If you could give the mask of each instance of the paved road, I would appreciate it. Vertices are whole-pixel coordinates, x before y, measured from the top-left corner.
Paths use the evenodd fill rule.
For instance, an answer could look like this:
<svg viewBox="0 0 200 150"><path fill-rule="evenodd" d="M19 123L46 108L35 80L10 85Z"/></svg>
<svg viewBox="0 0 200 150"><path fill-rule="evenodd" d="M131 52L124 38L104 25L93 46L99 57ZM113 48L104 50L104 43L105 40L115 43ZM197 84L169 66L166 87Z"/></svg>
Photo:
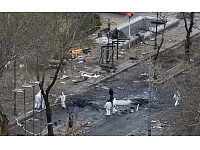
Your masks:
<svg viewBox="0 0 200 150"><path fill-rule="evenodd" d="M64 121L67 125L68 121L69 113L73 115L75 120L83 125L84 125L83 131L85 135L114 135L118 136L133 135L147 135L147 127L148 111L147 107L148 97L148 83L140 76L147 71L146 65L136 68L132 69L120 75L113 78L84 94L78 95L73 97L71 101L66 104L67 108L62 110L61 106L52 108L52 123L57 122L58 126L54 126L54 132L56 133L58 128L64 131L63 125ZM112 86L114 90L114 96L119 100L131 100L132 104L117 106L118 113L114 114L109 117L104 115L106 110L103 107L106 101L109 97L107 87ZM165 107L169 106L173 106L173 100L168 102L167 104L163 104L167 98L165 94L170 95L169 91L164 91L158 95L152 90L152 103L157 103L156 107L152 106L152 117L156 114ZM46 121L46 117L44 113L42 116L42 124L41 122L40 115L35 118L35 133L39 133L45 129ZM10 132L10 135L24 134L22 127L17 127ZM27 121L27 130L32 131L32 120ZM139 102L140 104L139 109L136 113L136 107ZM159 96L159 101L155 101L153 97L156 97ZM156 85L161 87L163 85ZM46 131L42 134L45 135ZM40 128L41 123L42 127ZM163 88L159 88L160 90ZM156 92L159 93L159 91Z"/></svg>

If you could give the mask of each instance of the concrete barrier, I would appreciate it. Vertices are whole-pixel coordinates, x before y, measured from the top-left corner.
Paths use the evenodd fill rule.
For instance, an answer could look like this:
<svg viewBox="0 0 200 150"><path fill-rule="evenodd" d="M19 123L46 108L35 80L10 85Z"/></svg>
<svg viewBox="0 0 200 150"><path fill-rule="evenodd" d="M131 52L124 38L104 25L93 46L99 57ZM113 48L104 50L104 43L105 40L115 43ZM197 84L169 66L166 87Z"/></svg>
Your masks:
<svg viewBox="0 0 200 150"><path fill-rule="evenodd" d="M150 33L149 28L150 26L155 27L155 23L150 23L151 20L156 20L156 17L142 16L138 16L138 17L130 19L130 36L132 37L129 37L129 21L117 26L117 28L119 31L119 39L130 39L128 40L127 40L123 43L119 45L121 48L125 49L129 48L129 43L131 47L136 44L136 41L139 41L148 40ZM168 22L166 23L165 30L167 30L174 27L179 25L179 19L168 19ZM157 30L157 32L160 32L164 30L164 26L162 25L158 25ZM100 42L99 44L106 44L104 39L104 42L100 40L98 40L98 38L96 38L96 42ZM155 35L155 34L156 33L152 33L151 35L152 39ZM115 29L111 29L110 31L111 33L114 32ZM109 41L112 42L112 39L111 36ZM107 33L102 34L105 36L106 34ZM98 37L101 38L101 39L104 37ZM153 27L154 31L155 32L155 28L154 29ZM107 38L106 36L105 38Z"/></svg>

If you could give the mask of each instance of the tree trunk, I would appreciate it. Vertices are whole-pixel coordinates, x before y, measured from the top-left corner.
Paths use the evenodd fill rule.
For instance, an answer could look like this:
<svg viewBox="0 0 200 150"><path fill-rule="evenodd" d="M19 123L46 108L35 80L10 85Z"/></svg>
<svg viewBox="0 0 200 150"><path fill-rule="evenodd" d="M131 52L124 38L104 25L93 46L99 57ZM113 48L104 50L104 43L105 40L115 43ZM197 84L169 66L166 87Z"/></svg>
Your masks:
<svg viewBox="0 0 200 150"><path fill-rule="evenodd" d="M51 115L51 110L48 98L48 94L47 92L44 98L45 103L46 107L46 114L47 120L48 132L48 136L53 136L54 135L53 130L52 120Z"/></svg>
<svg viewBox="0 0 200 150"><path fill-rule="evenodd" d="M9 121L6 115L4 114L2 108L1 110L1 105L0 108L0 135L3 136L8 136L9 122Z"/></svg>
<svg viewBox="0 0 200 150"><path fill-rule="evenodd" d="M184 12L183 15L183 16L185 24L185 28L187 33L186 34L186 40L185 49L186 61L190 62L190 60L189 55L191 42L190 37L190 33L192 32L193 22L194 16L194 12L191 12L190 15L190 24L189 29L187 25L186 16Z"/></svg>
<svg viewBox="0 0 200 150"><path fill-rule="evenodd" d="M43 82L39 84L41 90L41 94L43 95L46 107L46 115L47 119L48 133L49 136L53 136L54 135L53 130L52 120L51 115L51 110L48 97L50 89L52 88L57 79L58 73L60 69L61 65L63 62L64 58L62 58L62 59L58 66L53 79L50 85L47 87L46 92L47 93L44 93L43 84Z"/></svg>

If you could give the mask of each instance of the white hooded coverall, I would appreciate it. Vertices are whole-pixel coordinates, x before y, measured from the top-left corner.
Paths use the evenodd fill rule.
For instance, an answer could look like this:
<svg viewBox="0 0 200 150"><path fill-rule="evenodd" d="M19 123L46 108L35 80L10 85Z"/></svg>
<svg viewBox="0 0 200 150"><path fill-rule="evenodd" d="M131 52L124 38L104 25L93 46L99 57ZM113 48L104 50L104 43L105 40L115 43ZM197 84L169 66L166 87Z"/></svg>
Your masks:
<svg viewBox="0 0 200 150"><path fill-rule="evenodd" d="M65 103L65 96L63 92L62 92L58 99L56 99L56 103L59 98L60 102L61 100L62 108L66 108Z"/></svg>
<svg viewBox="0 0 200 150"><path fill-rule="evenodd" d="M39 109L41 104L41 100L42 102L42 109L45 109L45 104L42 94L41 95L41 90L36 94L35 99L35 108Z"/></svg>
<svg viewBox="0 0 200 150"><path fill-rule="evenodd" d="M38 94L40 93L36 94L35 99L35 109L39 109L41 101L41 96Z"/></svg>
<svg viewBox="0 0 200 150"><path fill-rule="evenodd" d="M104 115L110 115L110 111L112 107L112 103L110 102L106 102L105 106L103 107L106 108L106 114Z"/></svg>
<svg viewBox="0 0 200 150"><path fill-rule="evenodd" d="M113 100L113 104L112 111L113 109L112 113L116 113L117 112L116 105L116 98L114 98Z"/></svg>
<svg viewBox="0 0 200 150"><path fill-rule="evenodd" d="M180 95L178 91L177 90L173 97L173 99L177 100L176 101L175 104L175 106L179 106L180 104L179 103L180 99Z"/></svg>

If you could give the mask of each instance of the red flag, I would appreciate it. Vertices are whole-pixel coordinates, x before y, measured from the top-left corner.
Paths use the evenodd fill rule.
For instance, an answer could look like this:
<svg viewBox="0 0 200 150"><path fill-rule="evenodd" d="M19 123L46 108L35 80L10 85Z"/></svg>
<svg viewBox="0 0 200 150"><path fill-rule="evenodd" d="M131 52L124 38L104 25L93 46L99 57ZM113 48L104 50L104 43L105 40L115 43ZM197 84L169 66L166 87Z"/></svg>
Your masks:
<svg viewBox="0 0 200 150"><path fill-rule="evenodd" d="M133 15L133 13L131 12L126 12L126 17L127 17L131 18Z"/></svg>

